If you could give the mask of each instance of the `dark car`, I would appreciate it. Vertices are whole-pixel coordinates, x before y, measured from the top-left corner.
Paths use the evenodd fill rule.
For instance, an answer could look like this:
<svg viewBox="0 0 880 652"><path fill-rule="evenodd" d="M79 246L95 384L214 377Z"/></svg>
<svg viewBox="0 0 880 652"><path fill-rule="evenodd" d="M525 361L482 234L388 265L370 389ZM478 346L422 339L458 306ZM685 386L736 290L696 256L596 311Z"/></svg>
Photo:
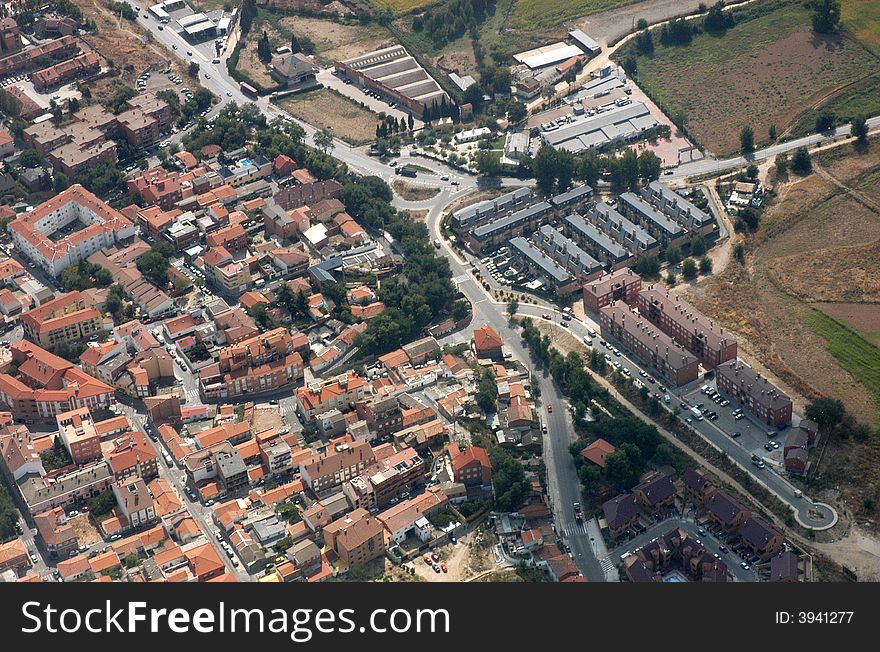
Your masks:
<svg viewBox="0 0 880 652"><path fill-rule="evenodd" d="M739 431L734 431L731 436L734 438L736 438L740 437L742 433Z"/></svg>

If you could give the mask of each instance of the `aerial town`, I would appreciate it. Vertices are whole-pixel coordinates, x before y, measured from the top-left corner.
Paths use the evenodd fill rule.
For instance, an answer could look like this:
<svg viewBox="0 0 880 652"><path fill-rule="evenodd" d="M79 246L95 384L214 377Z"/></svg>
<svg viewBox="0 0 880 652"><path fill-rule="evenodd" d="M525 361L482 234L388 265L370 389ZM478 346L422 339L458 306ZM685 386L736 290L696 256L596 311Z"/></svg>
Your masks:
<svg viewBox="0 0 880 652"><path fill-rule="evenodd" d="M880 146L879 9L859 0L717 2L478 0L164 0L25 0L0 7L0 582L830 582L880 580L880 257Z"/></svg>

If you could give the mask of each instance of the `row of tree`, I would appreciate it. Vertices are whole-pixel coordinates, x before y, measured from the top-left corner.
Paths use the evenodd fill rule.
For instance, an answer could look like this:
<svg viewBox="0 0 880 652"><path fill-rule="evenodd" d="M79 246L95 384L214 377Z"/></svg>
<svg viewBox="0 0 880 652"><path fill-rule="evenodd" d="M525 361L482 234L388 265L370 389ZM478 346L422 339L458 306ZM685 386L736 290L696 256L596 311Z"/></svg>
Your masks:
<svg viewBox="0 0 880 652"><path fill-rule="evenodd" d="M611 184L614 191L637 190L642 183L647 183L659 179L662 169L662 161L650 149L638 154L631 148L626 149L621 156L601 156L591 150L580 155L548 146L543 146L534 158L525 157L521 163L523 169L529 171L535 177L538 188L547 196L555 192L563 192L571 187L573 180L580 180L594 187L604 175Z"/></svg>

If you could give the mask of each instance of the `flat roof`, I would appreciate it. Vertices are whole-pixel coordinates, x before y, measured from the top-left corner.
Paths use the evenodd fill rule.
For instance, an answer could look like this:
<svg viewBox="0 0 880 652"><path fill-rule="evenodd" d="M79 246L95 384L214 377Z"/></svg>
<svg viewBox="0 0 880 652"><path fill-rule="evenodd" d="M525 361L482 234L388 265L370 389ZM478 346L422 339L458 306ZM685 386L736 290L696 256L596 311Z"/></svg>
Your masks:
<svg viewBox="0 0 880 652"><path fill-rule="evenodd" d="M582 54L581 48L575 45L570 45L560 41L556 43L531 50L514 55L514 59L532 69L548 66Z"/></svg>
<svg viewBox="0 0 880 652"><path fill-rule="evenodd" d="M602 50L599 43L590 37L581 30L577 29L568 32L570 38L580 45L588 52L592 54Z"/></svg>

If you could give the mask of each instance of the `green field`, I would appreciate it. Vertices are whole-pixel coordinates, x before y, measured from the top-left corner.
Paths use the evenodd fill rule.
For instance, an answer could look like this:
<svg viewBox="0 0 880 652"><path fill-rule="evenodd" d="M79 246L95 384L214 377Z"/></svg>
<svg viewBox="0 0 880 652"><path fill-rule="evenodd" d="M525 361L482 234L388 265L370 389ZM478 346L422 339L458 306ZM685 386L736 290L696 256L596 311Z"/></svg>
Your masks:
<svg viewBox="0 0 880 652"><path fill-rule="evenodd" d="M638 70L637 81L669 116L686 116L689 132L713 154L726 155L739 149L739 134L744 125L753 125L759 146L766 142L768 126L775 125L780 135L801 120L817 107L832 106L842 114L851 113L880 114L880 87L875 76L880 68L880 58L853 39L838 35L820 36L811 31L811 12L798 1L749 6L740 11L738 24L722 35L699 34L690 45L662 46L655 32L655 53L651 56L637 55L633 46L624 47L615 57L620 60L635 55Z"/></svg>
<svg viewBox="0 0 880 652"><path fill-rule="evenodd" d="M402 14L434 3L437 0L373 0L373 3L381 7L385 7L390 9L396 14Z"/></svg>
<svg viewBox="0 0 880 652"><path fill-rule="evenodd" d="M844 29L880 56L880 3L876 0L841 0L841 21Z"/></svg>
<svg viewBox="0 0 880 652"><path fill-rule="evenodd" d="M870 343L854 330L818 310L812 309L806 317L806 321L811 330L828 342L828 349L842 367L867 389L880 410L880 347Z"/></svg>
<svg viewBox="0 0 880 652"><path fill-rule="evenodd" d="M616 8L625 5L632 4L639 0L516 0L509 26L514 29L527 30L542 28L557 27L563 22L591 14Z"/></svg>

